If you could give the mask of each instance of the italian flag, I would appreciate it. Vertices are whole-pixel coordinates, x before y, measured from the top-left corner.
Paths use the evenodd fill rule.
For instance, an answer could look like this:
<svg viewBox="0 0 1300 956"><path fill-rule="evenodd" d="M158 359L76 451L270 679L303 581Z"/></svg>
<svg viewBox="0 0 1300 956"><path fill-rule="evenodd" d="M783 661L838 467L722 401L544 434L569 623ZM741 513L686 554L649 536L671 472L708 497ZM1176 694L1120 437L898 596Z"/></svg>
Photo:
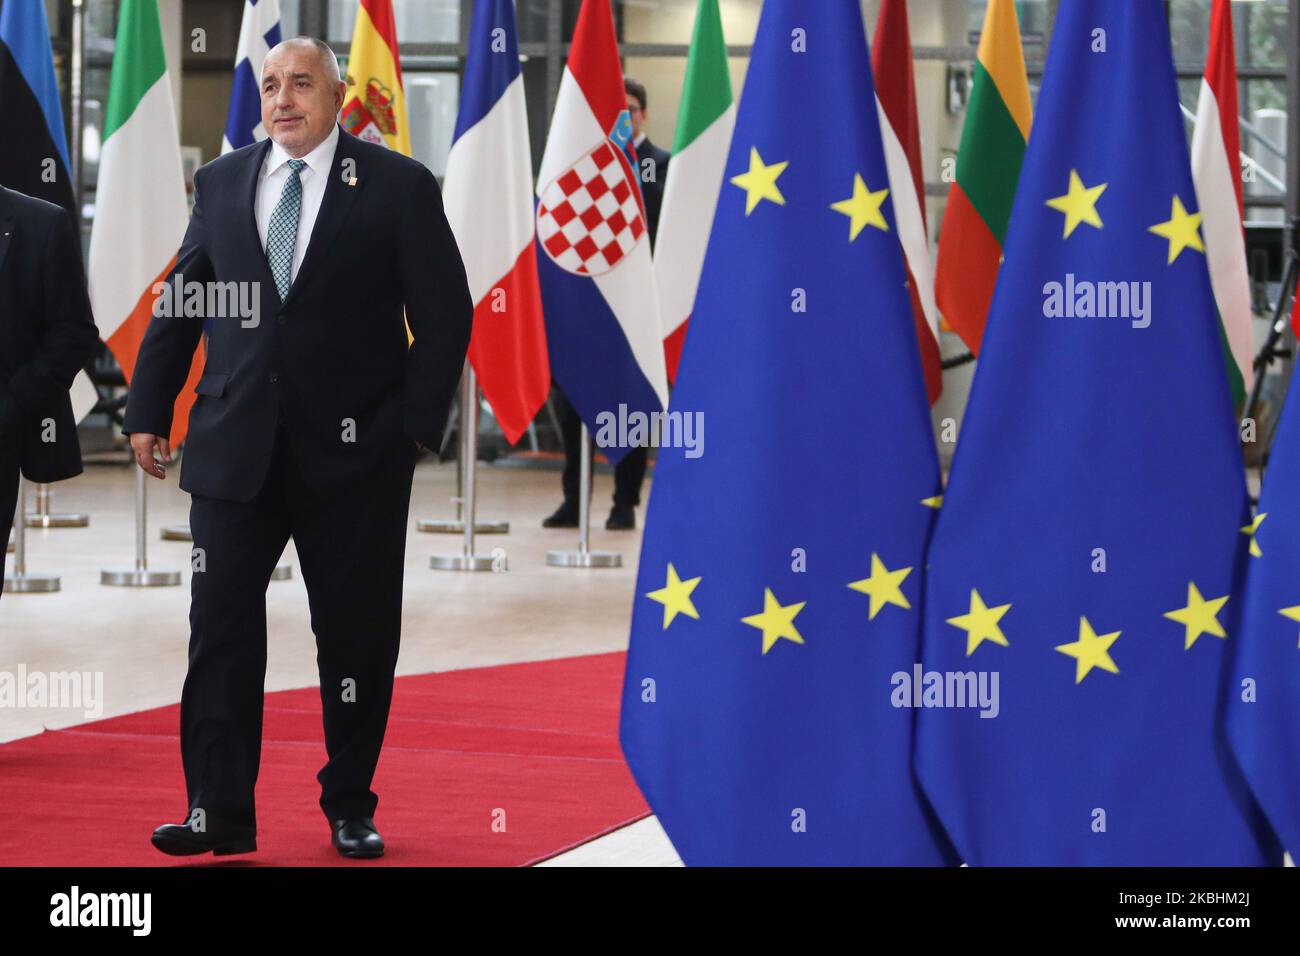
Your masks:
<svg viewBox="0 0 1300 956"><path fill-rule="evenodd" d="M722 27L717 0L700 0L697 10L675 136L671 175L667 178L656 240L654 268L660 299L668 380L674 382L687 324L697 290L735 122L735 112Z"/></svg>
<svg viewBox="0 0 1300 956"><path fill-rule="evenodd" d="M360 0L347 63L346 80L349 86L340 116L343 127L352 134L371 142L383 144L407 156L411 154L410 134L405 102L392 0Z"/></svg>
<svg viewBox="0 0 1300 956"><path fill-rule="evenodd" d="M1231 387L1235 401L1243 401L1252 384L1251 298L1245 248L1243 192L1240 172L1237 85L1230 0L1215 0L1212 12L1210 38L1206 70L1201 87L1191 151L1193 173L1212 288L1219 313Z"/></svg>
<svg viewBox="0 0 1300 956"><path fill-rule="evenodd" d="M122 0L111 74L89 254L88 280L91 303L100 335L116 358L128 383L132 378L136 356L150 319L154 298L152 287L170 273L187 227L188 210L177 128L156 0ZM173 447L183 441L202 366L202 349L197 351L185 386L176 400L170 439Z"/></svg>
<svg viewBox="0 0 1300 956"><path fill-rule="evenodd" d="M1014 0L989 0L980 40L971 91L956 164L956 178L950 188L939 240L935 285L937 304L946 322L974 353L978 354L1002 256L1002 249L1029 133L1032 110Z"/></svg>
<svg viewBox="0 0 1300 956"><path fill-rule="evenodd" d="M891 198L908 276L915 327L928 398L933 405L942 391L942 370L938 339L938 313L933 290L933 266L930 253L925 214L924 182L921 171L921 152L910 34L905 0L882 0L872 42L872 68Z"/></svg>

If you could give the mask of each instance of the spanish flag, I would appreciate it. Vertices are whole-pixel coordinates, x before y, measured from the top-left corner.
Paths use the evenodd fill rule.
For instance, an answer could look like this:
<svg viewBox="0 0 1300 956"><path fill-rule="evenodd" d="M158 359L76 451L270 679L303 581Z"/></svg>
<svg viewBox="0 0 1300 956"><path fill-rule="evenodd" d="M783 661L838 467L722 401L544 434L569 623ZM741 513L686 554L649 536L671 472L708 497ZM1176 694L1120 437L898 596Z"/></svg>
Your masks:
<svg viewBox="0 0 1300 956"><path fill-rule="evenodd" d="M344 129L362 139L387 146L409 156L411 149L392 0L361 0L355 23L346 72L349 88L340 117Z"/></svg>

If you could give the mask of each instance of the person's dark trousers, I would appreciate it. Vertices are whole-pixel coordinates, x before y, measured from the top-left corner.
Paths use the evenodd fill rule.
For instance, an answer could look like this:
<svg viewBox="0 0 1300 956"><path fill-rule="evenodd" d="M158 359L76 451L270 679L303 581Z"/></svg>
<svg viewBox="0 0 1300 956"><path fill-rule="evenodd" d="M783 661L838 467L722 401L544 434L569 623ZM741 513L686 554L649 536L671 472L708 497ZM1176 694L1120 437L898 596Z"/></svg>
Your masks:
<svg viewBox="0 0 1300 956"><path fill-rule="evenodd" d="M557 413L560 421L565 458L562 482L565 503L577 509L579 500L581 437L582 420L558 387L554 392ZM647 468L648 447L638 447L631 450L614 468L615 489L613 499L614 507L637 507L640 503L640 493ZM592 447L594 455L595 445L593 437Z"/></svg>
<svg viewBox="0 0 1300 956"><path fill-rule="evenodd" d="M15 457L6 449L0 446L0 529L1 541L7 545L9 531L15 515L19 478L19 466ZM6 572L7 555L4 547L0 547L0 582ZM0 596L4 592L0 585Z"/></svg>
<svg viewBox="0 0 1300 956"><path fill-rule="evenodd" d="M254 791L260 760L267 633L265 594L271 575L289 538L294 538L300 570L308 591L312 627L317 643L327 763L317 776L322 788L320 806L329 819L373 816L379 798L370 788L385 732L399 647L405 541L415 446L405 436L384 468L323 498L304 481L290 452L292 438L282 427L277 434L272 463L263 487L251 501L242 503L198 496L192 498L190 521L196 560L204 564L193 573L189 665L181 703L181 747L191 813L198 808L231 824L255 826Z"/></svg>

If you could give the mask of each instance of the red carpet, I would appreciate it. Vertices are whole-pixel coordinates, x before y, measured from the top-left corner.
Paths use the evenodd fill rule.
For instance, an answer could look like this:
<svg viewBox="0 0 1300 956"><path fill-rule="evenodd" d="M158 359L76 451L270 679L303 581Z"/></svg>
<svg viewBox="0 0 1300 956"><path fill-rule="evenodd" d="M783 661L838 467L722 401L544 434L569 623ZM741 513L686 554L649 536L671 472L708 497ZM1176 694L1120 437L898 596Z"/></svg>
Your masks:
<svg viewBox="0 0 1300 956"><path fill-rule="evenodd" d="M625 655L618 653L399 678L374 788L380 799L375 820L389 847L378 861L345 861L331 848L315 775L325 760L318 688L267 694L261 769L257 791L258 853L222 859L217 865L521 865L538 861L649 814L624 762L617 741L618 707ZM29 737L0 746L0 802L7 826L0 828L0 860L5 865L214 865L214 857L171 858L150 846L149 834L159 822L180 822L187 812L178 741L179 704Z"/></svg>

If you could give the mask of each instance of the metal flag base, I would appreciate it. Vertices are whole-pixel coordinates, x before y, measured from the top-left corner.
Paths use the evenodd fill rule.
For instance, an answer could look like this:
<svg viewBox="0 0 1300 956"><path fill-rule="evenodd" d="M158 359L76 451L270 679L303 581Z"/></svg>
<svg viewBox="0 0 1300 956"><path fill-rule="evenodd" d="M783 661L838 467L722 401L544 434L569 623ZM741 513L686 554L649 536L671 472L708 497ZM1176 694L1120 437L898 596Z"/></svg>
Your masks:
<svg viewBox="0 0 1300 956"><path fill-rule="evenodd" d="M591 490L591 437L585 423L582 428L581 446L579 518L579 547L573 550L565 549L548 550L546 557L546 565L554 567L581 568L610 568L623 566L621 553L608 551L593 551L589 549Z"/></svg>
<svg viewBox="0 0 1300 956"><path fill-rule="evenodd" d="M584 551L576 548L575 550L548 550L546 557L546 565L556 567L599 568L622 567L622 557L620 553L607 551Z"/></svg>
<svg viewBox="0 0 1300 956"><path fill-rule="evenodd" d="M55 528L86 527L89 523L89 515L84 513L52 513L50 509L52 493L48 484L39 482L36 487L36 509L25 516L26 526L30 528Z"/></svg>
<svg viewBox="0 0 1300 956"><path fill-rule="evenodd" d="M128 587L151 587L178 586L181 582L181 575L179 571L163 571L147 569L102 570L101 575L101 585Z"/></svg>
<svg viewBox="0 0 1300 956"><path fill-rule="evenodd" d="M475 554L474 534L485 525L499 526L492 533L508 532L508 524L501 522L478 522L475 517L475 508L477 440L477 381L472 367L467 361L462 381L460 424L461 441L458 467L461 519L445 521L422 521L417 525L422 530L439 530L425 525L444 525L446 531L457 530L465 536L460 554L436 554L430 557L430 568L435 570L456 571L493 571L494 558Z"/></svg>
<svg viewBox="0 0 1300 956"><path fill-rule="evenodd" d="M453 534L464 534L464 522L460 519L418 519L417 524L417 530L421 532ZM508 521L493 521L477 520L474 525L474 534L509 534L510 526Z"/></svg>
<svg viewBox="0 0 1300 956"><path fill-rule="evenodd" d="M430 556L430 569L453 571L492 571L494 558L488 556L469 554L445 554Z"/></svg>
<svg viewBox="0 0 1300 956"><path fill-rule="evenodd" d="M60 577L53 575L24 573L5 576L3 584L3 593L45 593L56 592L60 590Z"/></svg>
<svg viewBox="0 0 1300 956"><path fill-rule="evenodd" d="M48 593L60 590L60 578L56 575L28 573L26 567L26 553L25 520L15 520L13 528L13 537L12 550L16 553L12 572L3 579L2 592L11 593ZM26 483L20 474L19 479L15 515L22 516L26 511Z"/></svg>
<svg viewBox="0 0 1300 956"><path fill-rule="evenodd" d="M135 566L131 569L109 569L101 571L101 585L127 587L155 587L180 586L182 573L170 570L160 571L148 569L146 544L147 538L147 522L145 472L137 466L135 497L136 551Z"/></svg>

